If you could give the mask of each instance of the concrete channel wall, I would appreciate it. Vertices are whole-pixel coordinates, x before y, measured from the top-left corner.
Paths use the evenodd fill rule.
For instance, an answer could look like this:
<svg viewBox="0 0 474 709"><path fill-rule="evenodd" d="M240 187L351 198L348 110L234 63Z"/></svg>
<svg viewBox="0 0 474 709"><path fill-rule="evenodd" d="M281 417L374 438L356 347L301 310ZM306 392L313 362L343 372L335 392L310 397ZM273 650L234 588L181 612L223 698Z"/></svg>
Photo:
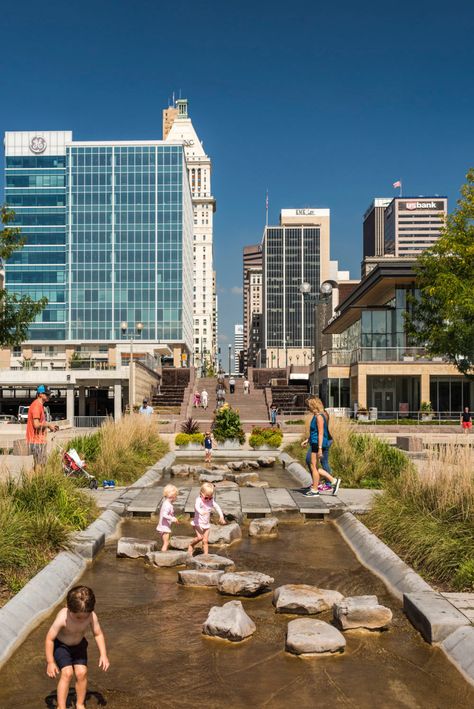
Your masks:
<svg viewBox="0 0 474 709"><path fill-rule="evenodd" d="M7 603L0 610L0 667L4 664L32 631L36 627L50 614L52 609L66 597L68 590L78 582L88 565L103 547L106 541L117 535L122 518L126 511L127 506L139 493L142 488L151 486L160 480L166 467L173 464L176 457L174 453L169 453L147 470L143 476L128 488L126 496L121 496L120 502L115 502L83 531L71 536L69 551L61 552L35 576Z"/></svg>

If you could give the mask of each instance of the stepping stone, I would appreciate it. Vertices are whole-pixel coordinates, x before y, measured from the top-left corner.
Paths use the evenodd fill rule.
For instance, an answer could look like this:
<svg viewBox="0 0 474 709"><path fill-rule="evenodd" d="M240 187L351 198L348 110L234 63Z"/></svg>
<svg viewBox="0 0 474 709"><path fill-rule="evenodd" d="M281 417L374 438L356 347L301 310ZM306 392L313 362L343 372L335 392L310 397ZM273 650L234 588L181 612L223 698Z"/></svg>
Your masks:
<svg viewBox="0 0 474 709"><path fill-rule="evenodd" d="M128 506L127 510L129 514L146 515L151 515L155 513L162 500L163 494L163 487L147 487L147 488L140 490Z"/></svg>
<svg viewBox="0 0 474 709"><path fill-rule="evenodd" d="M221 607L217 606L212 607L202 629L203 634L237 642L251 636L256 631L256 625L245 612L240 601L230 601Z"/></svg>
<svg viewBox="0 0 474 709"><path fill-rule="evenodd" d="M236 541L240 540L242 536L241 528L237 522L233 521L225 525L217 525L211 524L209 538L209 544L214 545L229 545Z"/></svg>
<svg viewBox="0 0 474 709"><path fill-rule="evenodd" d="M260 482L259 474L256 472L245 472L243 473L239 473L234 475L234 480L240 487L244 487L247 482Z"/></svg>
<svg viewBox="0 0 474 709"><path fill-rule="evenodd" d="M257 461L260 467L271 467L273 466L275 462L275 458L273 457L268 457L262 456L257 459Z"/></svg>
<svg viewBox="0 0 474 709"><path fill-rule="evenodd" d="M146 557L147 554L157 550L158 542L155 540L148 540L124 537L123 537L118 540L117 547L117 557L136 558Z"/></svg>
<svg viewBox="0 0 474 709"><path fill-rule="evenodd" d="M199 479L199 483L209 482L214 484L218 482L222 482L224 479L223 475L206 472L207 473L200 474Z"/></svg>
<svg viewBox="0 0 474 709"><path fill-rule="evenodd" d="M182 478L187 478L191 474L190 467L189 465L175 465L171 467L171 471L170 471L172 476Z"/></svg>
<svg viewBox="0 0 474 709"><path fill-rule="evenodd" d="M265 514L270 513L271 510L267 500L265 492L261 489L244 487L240 489L240 495L242 511L244 513L259 514Z"/></svg>
<svg viewBox="0 0 474 709"><path fill-rule="evenodd" d="M336 603L333 609L334 618L343 630L359 628L364 628L372 630L378 630L386 628L391 624L393 612L388 608L378 604L378 600L377 596L366 595L362 596L347 597Z"/></svg>
<svg viewBox="0 0 474 709"><path fill-rule="evenodd" d="M278 519L275 517L268 517L270 518L254 519L250 522L248 533L250 537L275 537L278 533Z"/></svg>
<svg viewBox="0 0 474 709"><path fill-rule="evenodd" d="M290 584L281 586L274 590L272 601L277 613L289 613L309 615L319 613L331 609L335 603L341 602L344 598L342 594L336 591L323 589L313 586L305 584Z"/></svg>
<svg viewBox="0 0 474 709"><path fill-rule="evenodd" d="M220 578L218 584L218 589L220 593L227 595L247 596L250 597L270 590L270 585L274 583L274 578L260 572L246 571L241 572L236 572L224 573Z"/></svg>
<svg viewBox="0 0 474 709"><path fill-rule="evenodd" d="M157 551L148 553L146 557L154 566L161 567L172 567L186 564L190 557L185 551L171 550L166 551Z"/></svg>
<svg viewBox="0 0 474 709"><path fill-rule="evenodd" d="M202 570L189 569L178 571L178 578L180 583L186 586L217 587L220 578L225 572L221 570L202 569Z"/></svg>
<svg viewBox="0 0 474 709"><path fill-rule="evenodd" d="M260 467L257 461L252 460L248 460L247 463L247 467L254 469L259 469Z"/></svg>
<svg viewBox="0 0 474 709"><path fill-rule="evenodd" d="M171 536L169 546L173 549L177 550L186 551L191 541L193 541L195 537L191 536Z"/></svg>
<svg viewBox="0 0 474 709"><path fill-rule="evenodd" d="M233 560L214 554L201 554L194 557L190 557L188 556L186 564L187 568L202 570L200 569L223 570L232 571L236 568Z"/></svg>
<svg viewBox="0 0 474 709"><path fill-rule="evenodd" d="M246 463L243 461L231 461L227 463L227 465L228 469L234 471L239 471L243 470L246 466Z"/></svg>
<svg viewBox="0 0 474 709"><path fill-rule="evenodd" d="M299 618L289 622L287 630L286 643L286 651L296 655L309 656L317 656L343 652L346 645L346 640L340 631L336 628L321 620L306 618Z"/></svg>
<svg viewBox="0 0 474 709"><path fill-rule="evenodd" d="M247 481L245 484L246 487L255 488L269 488L269 484L267 481L263 481L259 480L259 481L252 482L254 481Z"/></svg>
<svg viewBox="0 0 474 709"><path fill-rule="evenodd" d="M219 482L215 484L216 489L225 491L226 490L238 490L239 487L237 483L234 482L229 480L224 480L221 482Z"/></svg>
<svg viewBox="0 0 474 709"><path fill-rule="evenodd" d="M267 490L265 494L270 505L272 512L288 512L297 511L297 506L287 489L279 488L272 488Z"/></svg>

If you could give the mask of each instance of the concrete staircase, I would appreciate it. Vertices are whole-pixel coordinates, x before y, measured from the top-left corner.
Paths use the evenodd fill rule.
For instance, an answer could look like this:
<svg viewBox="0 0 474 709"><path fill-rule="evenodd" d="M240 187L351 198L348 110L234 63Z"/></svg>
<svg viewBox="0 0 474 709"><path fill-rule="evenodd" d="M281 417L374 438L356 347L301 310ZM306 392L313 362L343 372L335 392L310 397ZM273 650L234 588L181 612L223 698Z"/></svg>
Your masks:
<svg viewBox="0 0 474 709"><path fill-rule="evenodd" d="M252 385L250 389L250 394L244 394L242 379L236 379L235 393L230 395L228 380L226 380L226 403L239 410L241 420L245 431L250 431L253 425L259 425L264 426L269 424L268 410L263 389L255 389ZM206 422L211 423L213 419L214 412L216 407L216 392L217 378L201 378L195 380L195 384L194 388L191 392L187 411L187 415L192 417L202 423ZM208 408L206 409L193 407L193 399L194 391L202 392L205 388L208 394Z"/></svg>

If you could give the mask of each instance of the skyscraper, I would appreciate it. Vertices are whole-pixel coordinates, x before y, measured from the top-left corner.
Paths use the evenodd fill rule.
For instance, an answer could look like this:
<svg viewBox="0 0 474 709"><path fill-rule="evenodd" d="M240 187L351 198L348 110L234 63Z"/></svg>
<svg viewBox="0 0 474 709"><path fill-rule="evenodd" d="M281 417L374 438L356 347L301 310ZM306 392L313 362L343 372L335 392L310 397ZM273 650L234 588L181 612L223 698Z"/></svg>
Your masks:
<svg viewBox="0 0 474 709"><path fill-rule="evenodd" d="M279 226L266 226L262 242L263 262L263 325L264 333L262 346L266 353L267 366L282 366L291 363L289 358L294 358L294 364L309 364L313 345L314 317L314 300L300 293L300 287L303 282L310 283L313 294L319 292L320 284L330 277L329 243L330 239L330 209L283 209L281 213Z"/></svg>
<svg viewBox="0 0 474 709"><path fill-rule="evenodd" d="M211 190L211 159L207 156L194 128L188 113L188 103L186 99L178 99L176 105L164 110L164 126L168 126L173 118L166 137L166 142L179 142L184 146L193 206L193 272L194 348L195 363L200 367L204 358L215 362L216 345L214 321L215 317L214 311L217 306L214 290L213 267L213 215L216 209L216 203Z"/></svg>
<svg viewBox="0 0 474 709"><path fill-rule="evenodd" d="M113 342L121 340L121 322L127 322L132 329L139 320L143 324L142 347L153 352L153 343L166 342L174 352L177 365L193 347L192 316L192 256L193 212L183 145L157 141L74 141L70 131L36 132L7 132L5 136L6 173L6 203L16 212L15 221L26 238L26 246L10 258L6 270L6 283L10 290L36 298L45 295L49 304L30 329L29 338L35 341Z"/></svg>
<svg viewBox="0 0 474 709"><path fill-rule="evenodd" d="M384 214L384 255L392 255L398 257L406 256L411 257L432 246L439 238L447 211L447 197L424 197L394 198L386 208Z"/></svg>
<svg viewBox="0 0 474 709"><path fill-rule="evenodd" d="M243 345L246 356L247 362L250 366L254 366L254 362L248 362L248 352L250 347L251 339L253 316L262 313L263 299L262 248L260 244L255 245L244 246L243 251L243 316L244 340ZM254 322L254 327L261 321L257 318Z"/></svg>
<svg viewBox="0 0 474 709"><path fill-rule="evenodd" d="M384 218L385 208L391 203L391 198L375 198L364 214L363 223L363 257L384 256Z"/></svg>
<svg viewBox="0 0 474 709"><path fill-rule="evenodd" d="M235 324L234 329L234 373L240 373L240 368L241 356L243 349L243 324Z"/></svg>

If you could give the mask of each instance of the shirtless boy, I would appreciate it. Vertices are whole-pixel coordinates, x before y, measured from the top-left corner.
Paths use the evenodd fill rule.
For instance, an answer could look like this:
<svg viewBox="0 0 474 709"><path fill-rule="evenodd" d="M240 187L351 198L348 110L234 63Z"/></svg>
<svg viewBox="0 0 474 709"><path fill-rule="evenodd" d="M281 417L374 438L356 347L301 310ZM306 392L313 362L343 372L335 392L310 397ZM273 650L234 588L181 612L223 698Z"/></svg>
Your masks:
<svg viewBox="0 0 474 709"><path fill-rule="evenodd" d="M57 691L58 709L66 709L66 704L70 682L74 674L76 678L76 709L85 709L85 702L87 686L87 649L88 643L85 637L86 629L91 628L100 653L99 667L106 671L109 667L109 662L106 651L105 640L97 616L94 611L95 603L95 596L92 590L85 586L76 586L70 590L67 596L67 607L60 610L46 636L45 646L47 665L47 675L53 679L60 673Z"/></svg>

